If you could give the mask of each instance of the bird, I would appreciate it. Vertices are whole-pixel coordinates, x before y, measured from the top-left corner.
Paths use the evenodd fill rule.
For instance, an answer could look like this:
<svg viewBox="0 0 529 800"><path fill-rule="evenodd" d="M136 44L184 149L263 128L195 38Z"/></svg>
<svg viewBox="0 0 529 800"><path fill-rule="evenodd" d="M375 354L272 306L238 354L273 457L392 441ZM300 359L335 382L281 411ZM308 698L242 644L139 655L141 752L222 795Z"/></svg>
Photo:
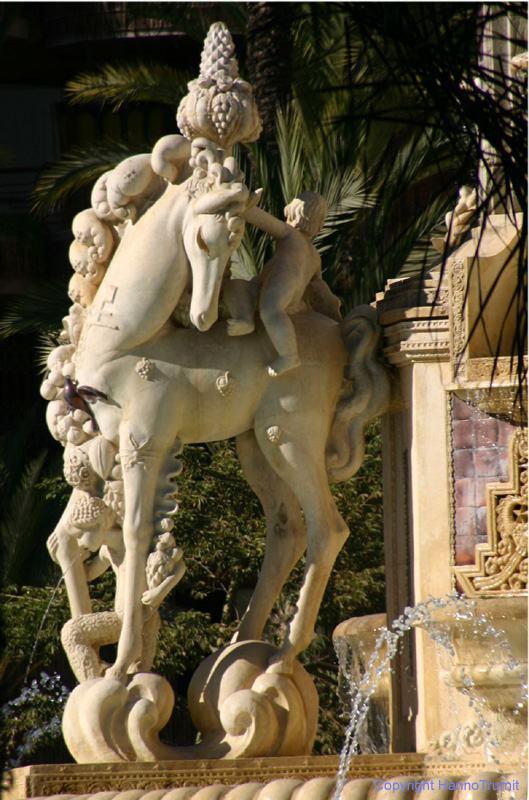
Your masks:
<svg viewBox="0 0 529 800"><path fill-rule="evenodd" d="M64 384L64 388L61 395L65 402L68 413L78 410L85 412L91 418L93 432L99 430L94 414L88 404L96 402L98 400L108 401L108 396L104 393L90 386L78 386L78 381L72 380L69 376L65 376Z"/></svg>

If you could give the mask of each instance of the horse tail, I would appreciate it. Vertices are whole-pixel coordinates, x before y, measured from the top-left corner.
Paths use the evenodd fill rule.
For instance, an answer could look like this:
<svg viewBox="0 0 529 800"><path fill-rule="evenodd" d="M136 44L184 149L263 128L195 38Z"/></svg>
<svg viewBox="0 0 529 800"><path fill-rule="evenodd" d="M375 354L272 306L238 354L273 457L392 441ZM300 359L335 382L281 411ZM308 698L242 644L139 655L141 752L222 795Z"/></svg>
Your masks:
<svg viewBox="0 0 529 800"><path fill-rule="evenodd" d="M390 385L387 372L377 356L381 333L375 309L367 305L354 308L341 323L344 341L349 357L345 373L345 382L338 396L333 420L326 448L326 464L330 481L340 482L352 477L360 467L365 453L365 440L364 431L367 424L388 410L390 395Z"/></svg>

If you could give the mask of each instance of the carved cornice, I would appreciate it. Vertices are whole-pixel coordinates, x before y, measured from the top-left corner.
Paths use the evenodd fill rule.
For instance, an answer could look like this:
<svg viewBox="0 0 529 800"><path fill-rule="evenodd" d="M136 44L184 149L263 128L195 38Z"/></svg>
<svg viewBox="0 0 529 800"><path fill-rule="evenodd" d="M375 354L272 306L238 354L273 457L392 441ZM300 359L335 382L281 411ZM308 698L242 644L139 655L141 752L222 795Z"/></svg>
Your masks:
<svg viewBox="0 0 529 800"><path fill-rule="evenodd" d="M410 319L386 327L384 333L385 346L383 352L389 363L398 366L402 366L410 362L447 360L449 356L449 332L448 319Z"/></svg>
<svg viewBox="0 0 529 800"><path fill-rule="evenodd" d="M245 759L241 761L204 761L160 763L70 765L39 765L12 770L10 785L6 785L5 800L22 800L26 798L43 798L60 794L70 798L91 797L101 792L109 792L118 800L125 791L129 800L131 791L138 793L137 800L153 791L164 792L158 800L175 797L175 789L187 789L184 796L189 799L205 787L209 787L207 797L211 800L243 797L247 800L268 797L272 800L290 800L293 796L315 800L328 800L333 791L340 761L339 756L322 756L318 757ZM361 796L384 797L388 794L374 786L375 780L405 775L416 781L451 775L475 774L491 767L477 754L461 761L421 754L396 754L354 756L350 764L344 797L354 797L362 788ZM502 763L501 769L505 772L520 770L519 762L514 760ZM240 790L246 784L243 796ZM502 773L490 773L498 776Z"/></svg>
<svg viewBox="0 0 529 800"><path fill-rule="evenodd" d="M475 566L454 567L454 573L468 597L506 596L527 595L528 551L527 523L528 511L527 488L527 429L520 429L514 433L509 444L509 469L510 481L506 483L492 483L487 486L487 521L488 543L476 545L475 553L476 561Z"/></svg>
<svg viewBox="0 0 529 800"><path fill-rule="evenodd" d="M493 379L495 383L513 385L517 385L517 367L518 359L511 360L511 357L500 357L496 359L492 358L486 358L472 359L467 362L466 373L468 382L490 384ZM527 356L524 359L524 368L527 369Z"/></svg>
<svg viewBox="0 0 529 800"><path fill-rule="evenodd" d="M448 316L448 307L449 293L446 280L434 272L422 279L416 276L388 281L384 292L377 295L376 305L380 322L384 331L384 355L391 364L401 367L413 362L445 361L449 359L450 347Z"/></svg>
<svg viewBox="0 0 529 800"><path fill-rule="evenodd" d="M527 392L520 393L521 378L519 377L518 360L507 357L500 357L496 359L492 358L469 359L464 364L464 378L460 373L453 382L446 386L447 391L454 392L468 402L485 413L506 418L515 423L527 423ZM527 375L528 361L525 356L523 363L522 370Z"/></svg>

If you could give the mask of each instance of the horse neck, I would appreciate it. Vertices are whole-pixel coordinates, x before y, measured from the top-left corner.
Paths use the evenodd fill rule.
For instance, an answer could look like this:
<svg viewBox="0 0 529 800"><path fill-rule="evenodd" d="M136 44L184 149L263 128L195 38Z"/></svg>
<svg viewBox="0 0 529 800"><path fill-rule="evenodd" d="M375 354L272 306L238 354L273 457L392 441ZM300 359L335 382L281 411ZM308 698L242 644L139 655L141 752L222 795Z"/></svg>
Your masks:
<svg viewBox="0 0 529 800"><path fill-rule="evenodd" d="M126 233L119 245L87 315L86 330L83 340L83 350L91 349L100 353L107 350L122 351L149 341L156 336L166 323L177 304L188 282L190 271L181 236L183 218L188 200L181 187L170 187L153 207L133 226Z"/></svg>

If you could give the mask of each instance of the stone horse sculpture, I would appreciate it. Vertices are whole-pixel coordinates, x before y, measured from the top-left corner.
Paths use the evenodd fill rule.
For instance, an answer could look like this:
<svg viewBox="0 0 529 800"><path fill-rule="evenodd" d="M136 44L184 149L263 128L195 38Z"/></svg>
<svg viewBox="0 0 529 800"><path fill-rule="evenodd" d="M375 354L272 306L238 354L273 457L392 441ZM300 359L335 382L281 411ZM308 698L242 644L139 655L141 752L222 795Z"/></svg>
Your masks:
<svg viewBox="0 0 529 800"><path fill-rule="evenodd" d="M76 217L71 258L76 273L69 291L74 303L65 322L64 343L51 354L42 393L49 401L48 421L53 434L65 444L65 473L73 487L71 500L48 546L63 569L74 618L62 640L78 653L76 674L83 683L73 694L63 722L68 745L78 760L192 757L196 755L289 755L309 751L314 733L313 691L295 657L310 643L321 599L335 560L349 533L329 491L328 480L344 480L357 470L363 458L365 424L386 410L388 381L377 359L378 328L374 309L362 306L340 323L303 304L292 314L301 365L277 377L266 369L276 352L259 320L251 334L232 336L226 319L219 319L219 301L230 294L229 259L243 238L246 215L260 223L251 210L261 195L249 192L234 159L202 137L167 136L156 145L152 155L132 158L101 178L94 189L92 209ZM188 753L162 746L138 710L123 741L108 745L111 722L102 723L106 745L88 745L82 719L96 694L105 714L116 696L126 705L126 685L160 709L168 698L148 677L143 696L137 688L152 659L157 607L185 571L173 528L170 478L179 471L174 459L187 443L212 441L235 437L243 471L262 503L266 519L266 553L257 587L226 657L220 655L211 668L202 666L190 693L195 695L195 716L203 721L201 748ZM277 722L265 722L250 744L234 747L241 723L235 711L219 709L222 686L213 701L215 711L204 711L216 670L240 670L248 680L235 691L245 708L274 686L288 708L304 706L308 721L278 733ZM284 581L306 549L306 566L296 609L280 649L262 643L257 658L245 643L256 645ZM117 576L116 608L109 618L92 613L87 585L88 571L96 575L111 565ZM105 666L97 656L98 645L119 639L115 664ZM89 641L81 623L92 620L95 633ZM84 565L88 553L97 552L96 563Z"/></svg>

